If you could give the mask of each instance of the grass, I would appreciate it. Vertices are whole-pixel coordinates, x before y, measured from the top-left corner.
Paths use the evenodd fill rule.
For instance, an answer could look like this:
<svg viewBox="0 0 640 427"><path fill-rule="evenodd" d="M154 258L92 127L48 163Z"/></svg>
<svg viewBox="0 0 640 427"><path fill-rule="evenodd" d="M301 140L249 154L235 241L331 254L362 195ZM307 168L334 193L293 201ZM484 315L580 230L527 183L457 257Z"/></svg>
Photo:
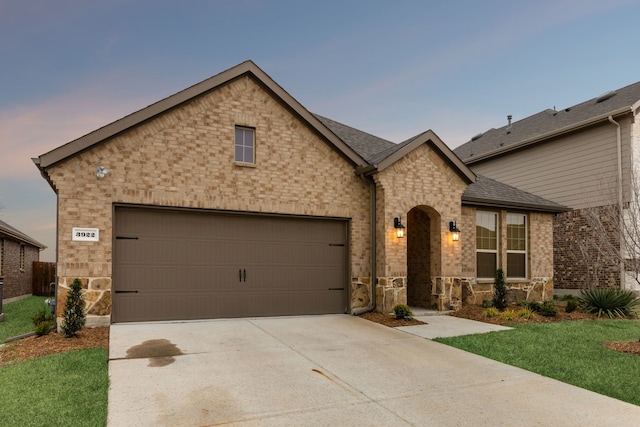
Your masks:
<svg viewBox="0 0 640 427"><path fill-rule="evenodd" d="M6 339L26 333L34 331L34 325L31 318L39 311L43 309L48 309L44 302L47 297L30 296L26 298L3 305L3 311L5 315L5 320L0 323L0 343L4 343Z"/></svg>
<svg viewBox="0 0 640 427"><path fill-rule="evenodd" d="M108 374L107 369L107 352L101 347L56 354L7 366L0 369L0 384L2 384L2 403L0 407L0 426L16 426L105 426L107 417Z"/></svg>
<svg viewBox="0 0 640 427"><path fill-rule="evenodd" d="M436 341L515 366L636 405L640 405L640 357L607 349L601 343L607 341L628 341L640 339L640 320L598 320L596 321L576 321L539 324L515 324L513 330L449 338L438 338Z"/></svg>

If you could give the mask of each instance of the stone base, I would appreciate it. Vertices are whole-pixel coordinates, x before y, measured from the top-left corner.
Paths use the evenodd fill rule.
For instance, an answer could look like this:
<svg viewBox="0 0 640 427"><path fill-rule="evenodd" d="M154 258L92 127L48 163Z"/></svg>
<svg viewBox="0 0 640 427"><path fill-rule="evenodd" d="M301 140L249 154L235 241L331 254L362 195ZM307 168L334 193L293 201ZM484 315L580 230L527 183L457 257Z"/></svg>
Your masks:
<svg viewBox="0 0 640 427"><path fill-rule="evenodd" d="M437 304L437 310L442 311L459 310L462 305L463 296L461 278L455 277L432 277L432 294L434 297Z"/></svg>
<svg viewBox="0 0 640 427"><path fill-rule="evenodd" d="M5 319L5 315L4 313L0 313L0 322L3 322Z"/></svg>
<svg viewBox="0 0 640 427"><path fill-rule="evenodd" d="M389 314L389 313L393 313L393 307L398 304L407 304L406 276L401 277L389 277L379 278L376 287L376 311Z"/></svg>
<svg viewBox="0 0 640 427"><path fill-rule="evenodd" d="M545 301L553 298L553 278L543 277L537 277L528 282L507 282L507 302L515 302L523 300L532 301ZM462 300L464 304L481 305L484 300L493 299L493 283L477 283L476 278L461 278L462 290Z"/></svg>

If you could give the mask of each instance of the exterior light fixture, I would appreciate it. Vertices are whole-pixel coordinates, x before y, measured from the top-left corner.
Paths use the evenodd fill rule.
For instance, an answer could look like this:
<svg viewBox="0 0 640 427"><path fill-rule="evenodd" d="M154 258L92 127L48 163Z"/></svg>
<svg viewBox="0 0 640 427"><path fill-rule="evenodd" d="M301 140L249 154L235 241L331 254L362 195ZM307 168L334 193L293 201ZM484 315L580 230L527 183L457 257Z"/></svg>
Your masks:
<svg viewBox="0 0 640 427"><path fill-rule="evenodd" d="M455 221L451 221L450 223L449 221L449 230L452 234L452 240L454 241L458 241L460 237L460 230L457 228L456 223Z"/></svg>
<svg viewBox="0 0 640 427"><path fill-rule="evenodd" d="M110 171L110 169L106 168L103 166L98 166L96 170L96 174L97 178L104 178Z"/></svg>
<svg viewBox="0 0 640 427"><path fill-rule="evenodd" d="M394 227L396 230L396 234L398 238L403 238L405 233L405 226L401 223L401 219L399 217L395 217L394 220Z"/></svg>

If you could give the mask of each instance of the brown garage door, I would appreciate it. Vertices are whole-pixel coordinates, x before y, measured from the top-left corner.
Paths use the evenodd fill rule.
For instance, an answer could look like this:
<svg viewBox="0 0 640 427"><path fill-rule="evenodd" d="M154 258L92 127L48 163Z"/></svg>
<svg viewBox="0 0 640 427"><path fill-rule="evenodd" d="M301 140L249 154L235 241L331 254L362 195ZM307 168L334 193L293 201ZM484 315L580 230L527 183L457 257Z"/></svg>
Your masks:
<svg viewBox="0 0 640 427"><path fill-rule="evenodd" d="M346 220L310 219L225 214L132 207L117 207L115 213L115 232L112 322L119 322L314 314L347 312Z"/></svg>

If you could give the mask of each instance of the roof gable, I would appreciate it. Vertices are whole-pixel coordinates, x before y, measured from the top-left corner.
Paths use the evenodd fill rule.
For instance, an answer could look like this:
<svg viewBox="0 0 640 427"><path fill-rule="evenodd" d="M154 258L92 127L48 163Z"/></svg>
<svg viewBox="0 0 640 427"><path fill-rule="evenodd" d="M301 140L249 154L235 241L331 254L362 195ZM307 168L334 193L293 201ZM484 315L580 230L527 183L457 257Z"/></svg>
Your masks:
<svg viewBox="0 0 640 427"><path fill-rule="evenodd" d="M44 154L32 160L41 170L72 157L81 152L88 150L95 145L103 142L120 133L130 129L156 117L193 99L243 76L248 75L253 78L292 112L305 122L320 135L336 150L356 166L367 163L359 154L327 128L319 119L308 111L254 63L250 61L246 61L236 66L131 114Z"/></svg>
<svg viewBox="0 0 640 427"><path fill-rule="evenodd" d="M468 164L556 136L583 128L599 122L608 120L609 116L615 116L632 113L637 109L640 101L640 82L638 82L562 110L547 109L528 117L497 129L492 128L453 150L464 162Z"/></svg>

